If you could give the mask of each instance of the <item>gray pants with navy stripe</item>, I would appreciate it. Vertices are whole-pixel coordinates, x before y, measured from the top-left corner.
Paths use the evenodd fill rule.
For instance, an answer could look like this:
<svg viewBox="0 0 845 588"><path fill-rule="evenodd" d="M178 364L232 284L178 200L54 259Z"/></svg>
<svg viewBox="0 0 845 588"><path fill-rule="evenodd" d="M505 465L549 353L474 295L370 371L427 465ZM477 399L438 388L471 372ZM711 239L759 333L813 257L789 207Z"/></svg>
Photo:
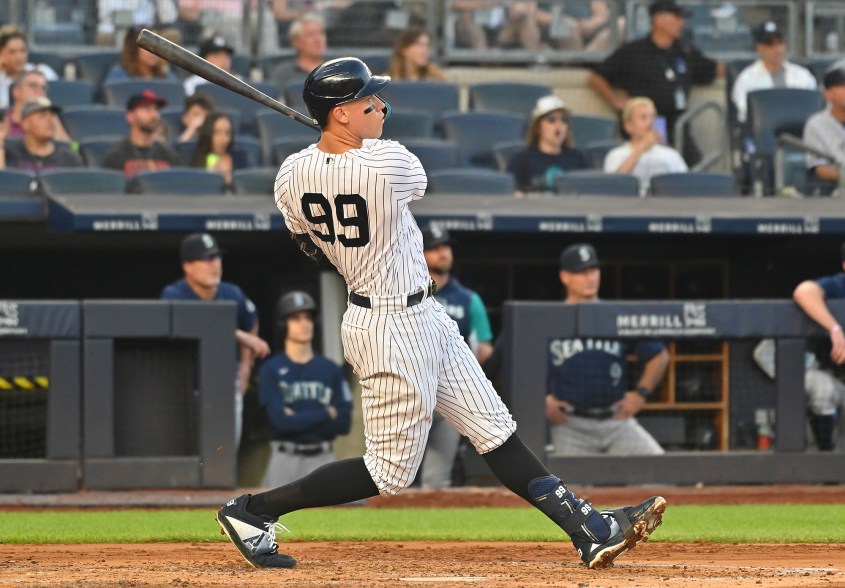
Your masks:
<svg viewBox="0 0 845 588"><path fill-rule="evenodd" d="M569 415L565 424L551 426L551 439L554 449L549 455L556 456L589 455L601 454L616 455L662 455L664 451L657 442L634 418L622 419L608 419L598 420Z"/></svg>

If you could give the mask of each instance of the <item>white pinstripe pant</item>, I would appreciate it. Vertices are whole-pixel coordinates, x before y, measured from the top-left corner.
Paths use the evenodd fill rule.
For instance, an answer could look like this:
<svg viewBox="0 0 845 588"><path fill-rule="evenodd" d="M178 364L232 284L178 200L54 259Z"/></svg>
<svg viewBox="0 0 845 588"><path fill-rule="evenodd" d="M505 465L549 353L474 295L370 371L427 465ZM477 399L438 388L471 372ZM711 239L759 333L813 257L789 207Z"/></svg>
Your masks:
<svg viewBox="0 0 845 588"><path fill-rule="evenodd" d="M404 297L378 298L372 297L373 309L350 304L345 312L341 331L345 357L360 378L366 447L364 461L381 494L396 494L412 482L422 459L435 407L460 433L468 438L479 453L486 453L500 446L516 429L516 423L481 369L475 357L460 335L457 326L435 299L430 297L410 308L404 308Z"/></svg>

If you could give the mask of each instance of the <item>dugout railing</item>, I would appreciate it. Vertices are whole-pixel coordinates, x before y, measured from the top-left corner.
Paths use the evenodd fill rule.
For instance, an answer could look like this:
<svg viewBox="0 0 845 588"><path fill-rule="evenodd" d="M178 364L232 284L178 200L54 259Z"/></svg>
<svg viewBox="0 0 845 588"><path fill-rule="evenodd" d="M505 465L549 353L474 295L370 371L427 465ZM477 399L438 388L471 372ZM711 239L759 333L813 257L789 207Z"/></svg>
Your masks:
<svg viewBox="0 0 845 588"><path fill-rule="evenodd" d="M518 424L521 437L537 455L545 457L551 470L563 473L571 483L604 485L623 484L735 484L788 482L801 483L840 483L845 481L845 454L841 447L830 453L807 448L807 403L804 388L806 340L825 337L825 332L790 301L613 302L573 305L550 302L507 302L504 309L504 339L507 343L502 378L503 393ZM633 456L547 457L546 450L548 429L545 417L545 398L547 387L549 340L560 338L614 338L631 339L652 338L677 341L727 341L733 344L750 344L766 337L776 340L776 370L771 401L775 415L773 447L767 451L754 448L724 451L672 451L660 456ZM845 319L845 302L832 302L830 306L835 315ZM745 392L742 386L732 386L731 399L736 402Z"/></svg>
<svg viewBox="0 0 845 588"><path fill-rule="evenodd" d="M49 492L94 489L232 487L236 486L235 395L236 356L234 304L172 301L91 300L87 301L0 301L0 492Z"/></svg>

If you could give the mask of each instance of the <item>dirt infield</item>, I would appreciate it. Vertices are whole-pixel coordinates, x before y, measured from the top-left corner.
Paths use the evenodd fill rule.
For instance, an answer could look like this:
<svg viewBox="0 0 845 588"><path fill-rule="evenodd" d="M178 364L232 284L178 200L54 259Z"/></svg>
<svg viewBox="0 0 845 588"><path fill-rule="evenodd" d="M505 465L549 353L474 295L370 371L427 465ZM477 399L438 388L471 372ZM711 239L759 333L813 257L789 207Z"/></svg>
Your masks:
<svg viewBox="0 0 845 588"><path fill-rule="evenodd" d="M34 586L65 587L88 586L235 586L286 588L331 586L339 588L458 587L478 586L486 588L544 586L596 587L601 586L651 587L675 585L740 588L766 586L845 586L845 551L839 545L775 545L645 544L621 558L613 569L590 571L579 565L569 543L493 543L358 542L352 543L294 543L283 546L299 560L295 570L256 570L249 567L229 544L189 544L0 546L0 586Z"/></svg>
<svg viewBox="0 0 845 588"><path fill-rule="evenodd" d="M199 587L244 585L251 588L270 587L457 587L477 586L487 588L547 586L599 587L608 586L640 587L679 586L742 588L764 586L828 587L845 586L845 548L841 545L657 543L644 544L623 557L612 569L591 571L582 567L569 543L497 543L393 542L299 543L284 543L281 549L297 558L298 566L291 570L253 570L229 543L109 545L0 545L0 587L153 586ZM781 486L767 487L648 488L648 494L661 493L671 504L780 503L845 503L845 488L838 486ZM519 504L505 490L485 488L434 492L408 491L396 497L371 499L368 507L507 506ZM49 498L50 504L64 508L120 505L217 504L219 492L191 493L189 501L178 491L147 493L83 493ZM647 489L583 488L578 491L600 505L622 503ZM47 497L36 500L0 500L3 508L44 508Z"/></svg>

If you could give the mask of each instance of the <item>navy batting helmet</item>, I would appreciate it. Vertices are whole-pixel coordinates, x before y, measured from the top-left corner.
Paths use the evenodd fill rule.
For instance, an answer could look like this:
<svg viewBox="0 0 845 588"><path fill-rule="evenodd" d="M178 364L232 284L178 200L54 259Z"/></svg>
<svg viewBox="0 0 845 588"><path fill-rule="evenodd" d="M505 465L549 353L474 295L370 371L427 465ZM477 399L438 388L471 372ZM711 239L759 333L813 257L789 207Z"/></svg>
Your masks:
<svg viewBox="0 0 845 588"><path fill-rule="evenodd" d="M316 305L314 300L308 293L301 291L291 291L280 298L275 308L275 318L278 323L284 323L286 318L290 315L302 311L316 311Z"/></svg>
<svg viewBox="0 0 845 588"><path fill-rule="evenodd" d="M355 57L342 57L325 62L313 70L305 80L302 96L310 114L322 128L326 126L329 114L334 107L358 99L374 95L385 88L390 83L390 76L373 76L366 64Z"/></svg>

